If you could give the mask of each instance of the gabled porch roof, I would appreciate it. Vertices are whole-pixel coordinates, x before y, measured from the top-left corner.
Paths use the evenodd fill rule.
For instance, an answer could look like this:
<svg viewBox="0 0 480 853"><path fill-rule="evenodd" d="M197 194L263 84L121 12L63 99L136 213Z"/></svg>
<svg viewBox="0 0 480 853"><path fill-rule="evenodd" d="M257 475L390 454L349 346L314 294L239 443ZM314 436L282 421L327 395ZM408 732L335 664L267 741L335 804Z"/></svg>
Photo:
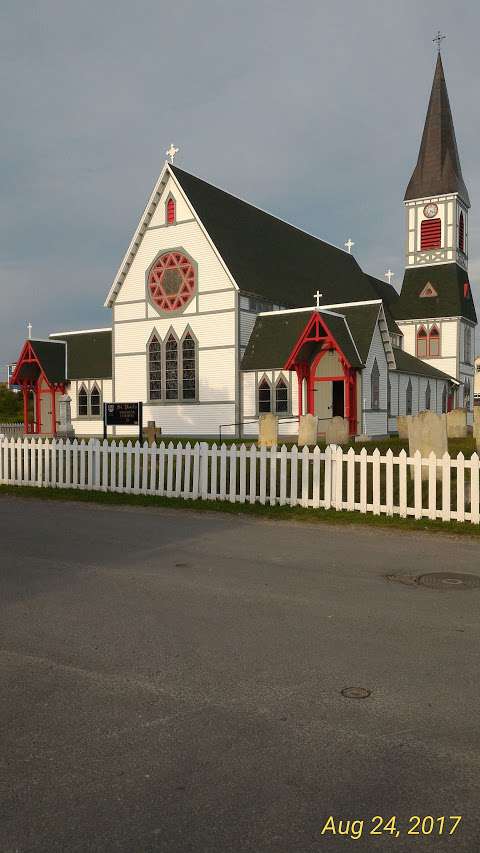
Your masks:
<svg viewBox="0 0 480 853"><path fill-rule="evenodd" d="M43 373L48 383L53 386L64 383L66 379L66 343L40 340L28 340L24 343L11 380L11 384L17 385L34 384Z"/></svg>

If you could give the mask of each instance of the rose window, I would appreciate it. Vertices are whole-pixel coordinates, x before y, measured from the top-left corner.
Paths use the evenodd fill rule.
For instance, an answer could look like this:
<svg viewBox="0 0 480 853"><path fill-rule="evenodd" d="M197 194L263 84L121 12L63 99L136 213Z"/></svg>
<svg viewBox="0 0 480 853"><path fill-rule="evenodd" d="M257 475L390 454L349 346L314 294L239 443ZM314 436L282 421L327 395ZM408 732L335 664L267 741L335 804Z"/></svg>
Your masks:
<svg viewBox="0 0 480 853"><path fill-rule="evenodd" d="M162 311L174 311L180 309L190 301L194 293L195 287L195 272L191 261L181 253L171 252L163 255L156 261L149 274L148 281L148 287L151 299L155 307Z"/></svg>

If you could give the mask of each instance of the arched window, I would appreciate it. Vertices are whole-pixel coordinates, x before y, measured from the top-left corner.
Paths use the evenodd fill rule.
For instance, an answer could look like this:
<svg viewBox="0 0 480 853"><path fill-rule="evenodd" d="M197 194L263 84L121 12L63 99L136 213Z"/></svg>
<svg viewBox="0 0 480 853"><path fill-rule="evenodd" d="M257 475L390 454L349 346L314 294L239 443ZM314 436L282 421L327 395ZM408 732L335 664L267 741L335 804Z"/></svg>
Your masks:
<svg viewBox="0 0 480 853"><path fill-rule="evenodd" d="M166 400L178 400L178 344L176 339L173 334L170 334L165 345L165 364L166 386Z"/></svg>
<svg viewBox="0 0 480 853"><path fill-rule="evenodd" d="M471 328L465 325L464 336L464 363L469 364L471 363Z"/></svg>
<svg viewBox="0 0 480 853"><path fill-rule="evenodd" d="M466 379L464 383L464 407L468 409L470 409L471 386L470 381L469 379Z"/></svg>
<svg viewBox="0 0 480 853"><path fill-rule="evenodd" d="M379 410L380 406L380 372L378 366L377 361L375 358L371 373L371 410Z"/></svg>
<svg viewBox="0 0 480 853"><path fill-rule="evenodd" d="M431 390L430 383L428 380L425 393L425 406L426 410L430 410L431 408Z"/></svg>
<svg viewBox="0 0 480 853"><path fill-rule="evenodd" d="M167 217L166 215L167 220L167 224L175 224L175 216L176 212L175 207L175 202L173 198L174 197L170 197L167 202L166 209Z"/></svg>
<svg viewBox="0 0 480 853"><path fill-rule="evenodd" d="M101 397L100 392L96 384L93 385L90 396L90 412L92 416L96 417L100 416L101 410Z"/></svg>
<svg viewBox="0 0 480 853"><path fill-rule="evenodd" d="M447 411L447 387L444 383L442 393L442 413L446 413Z"/></svg>
<svg viewBox="0 0 480 853"><path fill-rule="evenodd" d="M416 345L416 354L418 358L426 358L428 355L427 348L428 344L427 337L427 333L425 327L421 326L417 332Z"/></svg>
<svg viewBox="0 0 480 853"><path fill-rule="evenodd" d="M458 247L462 253L464 252L465 238L465 229L463 212L460 212L458 228Z"/></svg>
<svg viewBox="0 0 480 853"><path fill-rule="evenodd" d="M148 391L150 400L157 400L161 399L162 393L161 361L162 363L161 343L158 337L154 334L148 345Z"/></svg>
<svg viewBox="0 0 480 853"><path fill-rule="evenodd" d="M421 250L426 250L441 247L441 221L438 217L434 219L426 219L421 222Z"/></svg>
<svg viewBox="0 0 480 853"><path fill-rule="evenodd" d="M271 411L271 388L270 384L266 378L263 378L260 383L258 389L258 407L259 413L265 413Z"/></svg>
<svg viewBox="0 0 480 853"><path fill-rule="evenodd" d="M78 416L88 416L88 396L87 391L83 385L82 385L79 391L78 396Z"/></svg>
<svg viewBox="0 0 480 853"><path fill-rule="evenodd" d="M182 342L182 396L184 400L195 400L197 395L196 387L197 389L196 343L189 331L187 332Z"/></svg>
<svg viewBox="0 0 480 853"><path fill-rule="evenodd" d="M387 387L387 413L390 417L391 415L391 406L392 390L390 377L388 378Z"/></svg>
<svg viewBox="0 0 480 853"><path fill-rule="evenodd" d="M288 410L288 388L287 384L283 378L279 378L276 385L275 390L275 408L277 413L286 413Z"/></svg>
<svg viewBox="0 0 480 853"><path fill-rule="evenodd" d="M406 390L406 414L411 416L412 412L412 382L409 378Z"/></svg>
<svg viewBox="0 0 480 853"><path fill-rule="evenodd" d="M438 328L435 324L430 330L429 337L429 357L440 357L440 333Z"/></svg>

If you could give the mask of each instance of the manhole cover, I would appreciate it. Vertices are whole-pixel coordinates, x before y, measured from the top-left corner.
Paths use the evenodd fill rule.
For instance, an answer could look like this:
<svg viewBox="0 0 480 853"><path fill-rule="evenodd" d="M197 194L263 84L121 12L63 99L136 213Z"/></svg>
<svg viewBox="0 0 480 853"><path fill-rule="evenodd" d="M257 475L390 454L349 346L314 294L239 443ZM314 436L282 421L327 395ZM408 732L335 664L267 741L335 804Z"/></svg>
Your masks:
<svg viewBox="0 0 480 853"><path fill-rule="evenodd" d="M361 687L349 687L341 690L341 694L346 698L361 699L366 699L371 695L371 691L365 688Z"/></svg>
<svg viewBox="0 0 480 853"><path fill-rule="evenodd" d="M480 588L480 576L468 574L441 572L436 572L418 576L417 583L421 586L431 589L444 590L465 590L469 589Z"/></svg>

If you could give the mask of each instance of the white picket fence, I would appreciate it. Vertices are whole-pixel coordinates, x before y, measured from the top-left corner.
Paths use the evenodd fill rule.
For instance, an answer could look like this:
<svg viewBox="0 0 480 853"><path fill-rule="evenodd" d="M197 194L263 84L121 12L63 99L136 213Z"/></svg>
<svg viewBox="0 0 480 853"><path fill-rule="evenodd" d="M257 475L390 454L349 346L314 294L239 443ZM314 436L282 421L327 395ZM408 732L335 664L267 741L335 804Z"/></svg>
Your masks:
<svg viewBox="0 0 480 853"><path fill-rule="evenodd" d="M17 423L6 423L4 424L0 423L0 436L9 437L19 437L24 435L24 425L22 421Z"/></svg>
<svg viewBox="0 0 480 853"><path fill-rule="evenodd" d="M270 449L232 445L210 446L206 443L155 445L100 441L96 439L77 441L2 438L0 442L0 484L94 490L240 503L346 510L392 516L480 522L479 478L480 462L477 453L467 460L461 452L455 459L446 454L439 460L432 453L428 459L422 459L418 452L412 459L403 451L395 457L390 449L383 457L377 448L370 455L364 447L358 452L331 445L324 450L281 446Z"/></svg>

